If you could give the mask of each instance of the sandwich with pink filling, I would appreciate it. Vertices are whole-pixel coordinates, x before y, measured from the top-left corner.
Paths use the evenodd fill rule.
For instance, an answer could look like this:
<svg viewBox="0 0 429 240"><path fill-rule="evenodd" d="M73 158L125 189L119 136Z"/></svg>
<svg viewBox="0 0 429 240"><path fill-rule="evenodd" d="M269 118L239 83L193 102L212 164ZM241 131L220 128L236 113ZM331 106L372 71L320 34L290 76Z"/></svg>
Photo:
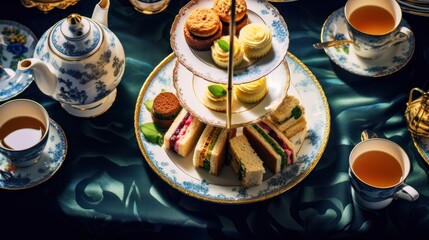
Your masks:
<svg viewBox="0 0 429 240"><path fill-rule="evenodd" d="M186 157L194 147L202 132L204 128L205 124L201 122L184 109L182 109L164 136L163 147L174 152L183 157Z"/></svg>
<svg viewBox="0 0 429 240"><path fill-rule="evenodd" d="M251 145L255 150L257 154L263 161L265 166L274 174L278 173L286 166L294 162L295 155L294 146L286 136L276 127L268 121L262 119L262 121L248 125L243 128L243 133L248 139Z"/></svg>

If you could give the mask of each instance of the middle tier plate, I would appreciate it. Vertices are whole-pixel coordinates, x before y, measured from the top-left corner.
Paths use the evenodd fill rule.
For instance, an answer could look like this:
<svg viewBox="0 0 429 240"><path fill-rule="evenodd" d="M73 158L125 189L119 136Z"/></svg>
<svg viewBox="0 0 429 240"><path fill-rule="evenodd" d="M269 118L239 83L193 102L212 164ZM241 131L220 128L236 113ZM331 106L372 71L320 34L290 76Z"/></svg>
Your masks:
<svg viewBox="0 0 429 240"><path fill-rule="evenodd" d="M259 103L251 104L242 103L233 97L231 116L231 127L234 128L258 121L262 118L266 116L278 106L286 95L290 84L290 72L287 62L283 61L273 72L266 76L267 80L268 91L265 97ZM206 88L213 83L198 77L177 61L173 72L173 78L174 86L176 90L177 96L182 106L189 112L203 122L210 125L221 127L225 127L227 117L225 112L219 112L211 110L203 104L203 100Z"/></svg>
<svg viewBox="0 0 429 240"><path fill-rule="evenodd" d="M289 31L286 23L276 7L266 1L246 0L249 23L263 23L269 27L272 31L272 48L266 56L257 60L252 60L246 59L234 69L233 84L240 84L253 81L267 75L283 62L289 46ZM190 48L187 43L184 36L184 28L187 17L191 11L197 8L213 8L213 0L199 0L195 1L191 1L182 8L175 18L170 33L170 38L171 46L177 58L181 64L198 76L211 82L227 84L227 70L217 67L212 59L210 50L206 51L197 51Z"/></svg>

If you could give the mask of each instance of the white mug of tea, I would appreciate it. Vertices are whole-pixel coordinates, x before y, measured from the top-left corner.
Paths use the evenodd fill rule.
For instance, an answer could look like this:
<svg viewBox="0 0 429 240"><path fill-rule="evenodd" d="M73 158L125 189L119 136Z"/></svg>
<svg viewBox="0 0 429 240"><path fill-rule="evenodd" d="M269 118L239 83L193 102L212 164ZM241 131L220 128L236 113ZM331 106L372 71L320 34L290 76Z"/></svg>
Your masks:
<svg viewBox="0 0 429 240"><path fill-rule="evenodd" d="M9 162L17 167L27 167L35 164L40 157L47 143L49 132L50 121L49 116L45 108L35 101L27 99L17 99L6 102L0 106L0 154L3 154Z"/></svg>
<svg viewBox="0 0 429 240"><path fill-rule="evenodd" d="M395 199L401 198L410 201L414 201L419 198L419 193L415 189L404 182L410 171L410 161L408 156L404 150L396 143L387 139L377 137L373 134L371 138L364 139L353 148L349 156L349 175L352 188L352 196L357 205L365 209L374 210L385 208Z"/></svg>
<svg viewBox="0 0 429 240"><path fill-rule="evenodd" d="M378 57L392 49L391 47L401 42L405 41L413 35L412 31L407 27L402 25L402 13L400 5L394 0L348 0L344 8L344 13L349 34L354 44L353 44L356 55L365 58L373 59Z"/></svg>

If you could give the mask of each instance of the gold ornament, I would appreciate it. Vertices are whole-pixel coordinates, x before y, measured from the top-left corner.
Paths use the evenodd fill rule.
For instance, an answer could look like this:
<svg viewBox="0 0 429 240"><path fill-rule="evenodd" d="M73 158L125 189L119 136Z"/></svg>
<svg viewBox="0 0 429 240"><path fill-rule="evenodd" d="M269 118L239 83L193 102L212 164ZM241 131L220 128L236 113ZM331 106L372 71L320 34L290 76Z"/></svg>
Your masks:
<svg viewBox="0 0 429 240"><path fill-rule="evenodd" d="M29 8L36 7L40 10L44 12L48 12L54 8L64 9L72 5L74 5L80 0L21 0L21 2L25 7Z"/></svg>
<svg viewBox="0 0 429 240"><path fill-rule="evenodd" d="M418 88L413 88L410 92L409 99L407 105L406 111L405 112L405 116L408 122L408 129L412 134L423 137L429 137L429 91L425 92ZM422 95L413 101L413 94L415 91L419 92Z"/></svg>

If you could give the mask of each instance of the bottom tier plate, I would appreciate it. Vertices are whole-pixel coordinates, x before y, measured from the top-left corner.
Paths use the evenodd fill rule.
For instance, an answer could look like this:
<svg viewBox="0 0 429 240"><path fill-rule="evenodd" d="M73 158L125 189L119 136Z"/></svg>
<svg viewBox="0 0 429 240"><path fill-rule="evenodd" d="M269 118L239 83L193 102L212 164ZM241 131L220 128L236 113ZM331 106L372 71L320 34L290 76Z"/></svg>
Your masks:
<svg viewBox="0 0 429 240"><path fill-rule="evenodd" d="M248 188L243 188L232 171L230 166L226 165L219 176L213 176L203 169L193 167L191 157L184 158L165 150L160 146L146 140L140 129L141 124L152 121L150 113L143 103L152 99L163 90L175 92L172 76L176 58L172 53L159 64L146 80L139 94L136 104L134 122L136 136L141 152L151 168L166 182L178 190L190 196L207 201L226 204L237 204L261 201L274 197L290 189L301 181L313 170L323 153L329 137L330 129L330 112L326 97L320 84L308 68L292 54L288 53L285 59L289 66L291 78L288 94L296 96L306 109L307 130L291 139L294 144L299 147L295 163L286 167L279 173L274 175L267 173L261 185Z"/></svg>

